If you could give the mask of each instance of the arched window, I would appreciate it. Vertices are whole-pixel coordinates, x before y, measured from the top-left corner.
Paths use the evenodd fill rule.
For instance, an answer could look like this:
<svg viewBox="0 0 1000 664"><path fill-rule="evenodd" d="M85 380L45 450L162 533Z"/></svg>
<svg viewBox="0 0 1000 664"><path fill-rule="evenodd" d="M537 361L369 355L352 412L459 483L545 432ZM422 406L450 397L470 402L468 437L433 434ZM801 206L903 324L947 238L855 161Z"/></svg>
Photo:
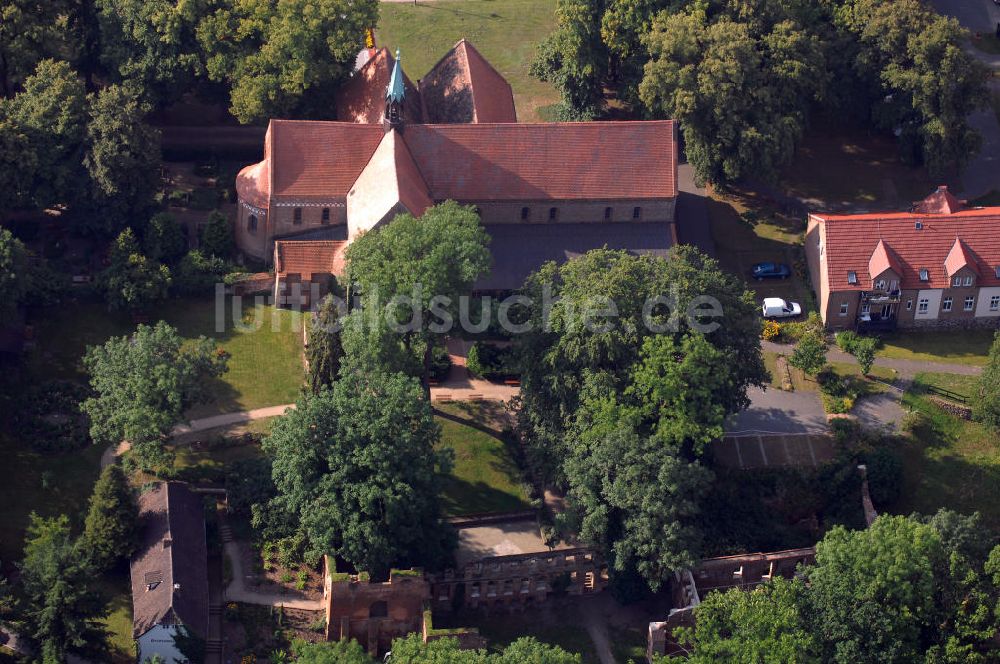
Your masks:
<svg viewBox="0 0 1000 664"><path fill-rule="evenodd" d="M321 223L326 224L330 223L330 210L327 206L322 209Z"/></svg>

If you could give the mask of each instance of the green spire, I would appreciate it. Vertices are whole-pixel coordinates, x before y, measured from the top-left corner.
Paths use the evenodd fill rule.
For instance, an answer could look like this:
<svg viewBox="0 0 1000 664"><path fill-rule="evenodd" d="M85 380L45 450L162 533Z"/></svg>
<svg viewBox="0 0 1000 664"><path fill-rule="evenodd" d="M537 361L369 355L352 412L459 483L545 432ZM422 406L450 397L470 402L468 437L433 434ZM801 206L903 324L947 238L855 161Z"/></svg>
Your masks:
<svg viewBox="0 0 1000 664"><path fill-rule="evenodd" d="M387 101L402 103L405 95L405 89L403 75L400 63L400 50L396 50L395 62L387 89L386 96Z"/></svg>

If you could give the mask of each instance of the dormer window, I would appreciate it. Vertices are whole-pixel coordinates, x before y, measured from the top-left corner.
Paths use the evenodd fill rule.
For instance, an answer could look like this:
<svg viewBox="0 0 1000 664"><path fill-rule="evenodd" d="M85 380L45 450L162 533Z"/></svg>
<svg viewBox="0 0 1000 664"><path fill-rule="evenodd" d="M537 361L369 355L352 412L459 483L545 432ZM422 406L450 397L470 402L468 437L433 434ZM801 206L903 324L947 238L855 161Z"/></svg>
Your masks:
<svg viewBox="0 0 1000 664"><path fill-rule="evenodd" d="M914 227L915 225L915 230L922 230L923 226L922 222L920 221L916 221Z"/></svg>
<svg viewBox="0 0 1000 664"><path fill-rule="evenodd" d="M854 285L858 283L856 271L848 271L847 279L848 283Z"/></svg>
<svg viewBox="0 0 1000 664"><path fill-rule="evenodd" d="M919 277L920 281L929 281L929 270L925 268L921 268L919 271Z"/></svg>
<svg viewBox="0 0 1000 664"><path fill-rule="evenodd" d="M962 277L960 276L955 276L952 280L952 287L960 287L962 284Z"/></svg>
<svg viewBox="0 0 1000 664"><path fill-rule="evenodd" d="M973 282L973 277L971 276L965 276L963 280L963 286L967 287L972 286Z"/></svg>
<svg viewBox="0 0 1000 664"><path fill-rule="evenodd" d="M884 279L880 279L876 281L874 285L876 290L884 291L886 288L886 280Z"/></svg>

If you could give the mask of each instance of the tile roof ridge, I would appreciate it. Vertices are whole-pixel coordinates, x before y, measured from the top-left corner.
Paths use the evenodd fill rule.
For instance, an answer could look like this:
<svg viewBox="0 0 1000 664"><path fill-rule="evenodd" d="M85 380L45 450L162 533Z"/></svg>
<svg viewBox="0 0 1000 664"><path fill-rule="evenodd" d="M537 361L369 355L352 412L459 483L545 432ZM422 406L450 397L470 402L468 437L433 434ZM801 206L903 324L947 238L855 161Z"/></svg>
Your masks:
<svg viewBox="0 0 1000 664"><path fill-rule="evenodd" d="M169 592L169 599L168 610L176 613L174 608L175 594L174 572L173 549L173 541L171 525L170 510L171 482L164 482L165 501L166 530L164 540L160 542L160 546L169 539L170 543L167 555L167 573L169 577L167 588Z"/></svg>
<svg viewBox="0 0 1000 664"><path fill-rule="evenodd" d="M397 190L399 190L399 176L398 169L395 168L398 157L396 151L397 144L401 144L405 152L405 156L410 162L414 170L417 174L423 187L423 191L432 204L434 199L431 195L431 190L429 184L414 155L412 150L406 141L404 132L397 132L394 128L392 131L396 136L394 143L394 167L397 183Z"/></svg>

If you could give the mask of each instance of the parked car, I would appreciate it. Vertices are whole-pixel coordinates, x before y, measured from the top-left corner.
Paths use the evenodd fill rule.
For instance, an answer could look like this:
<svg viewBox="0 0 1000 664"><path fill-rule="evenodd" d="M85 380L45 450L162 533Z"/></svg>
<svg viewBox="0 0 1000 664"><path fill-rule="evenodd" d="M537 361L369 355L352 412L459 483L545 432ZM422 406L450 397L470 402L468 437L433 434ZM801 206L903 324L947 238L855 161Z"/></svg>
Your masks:
<svg viewBox="0 0 1000 664"><path fill-rule="evenodd" d="M782 318L799 316L802 312L800 304L795 302L789 302L780 298L765 298L763 301L762 312L764 318Z"/></svg>
<svg viewBox="0 0 1000 664"><path fill-rule="evenodd" d="M791 276L791 270L788 265L781 263L764 262L753 265L752 272L753 276L756 280L760 280L768 278L777 278L784 279Z"/></svg>

